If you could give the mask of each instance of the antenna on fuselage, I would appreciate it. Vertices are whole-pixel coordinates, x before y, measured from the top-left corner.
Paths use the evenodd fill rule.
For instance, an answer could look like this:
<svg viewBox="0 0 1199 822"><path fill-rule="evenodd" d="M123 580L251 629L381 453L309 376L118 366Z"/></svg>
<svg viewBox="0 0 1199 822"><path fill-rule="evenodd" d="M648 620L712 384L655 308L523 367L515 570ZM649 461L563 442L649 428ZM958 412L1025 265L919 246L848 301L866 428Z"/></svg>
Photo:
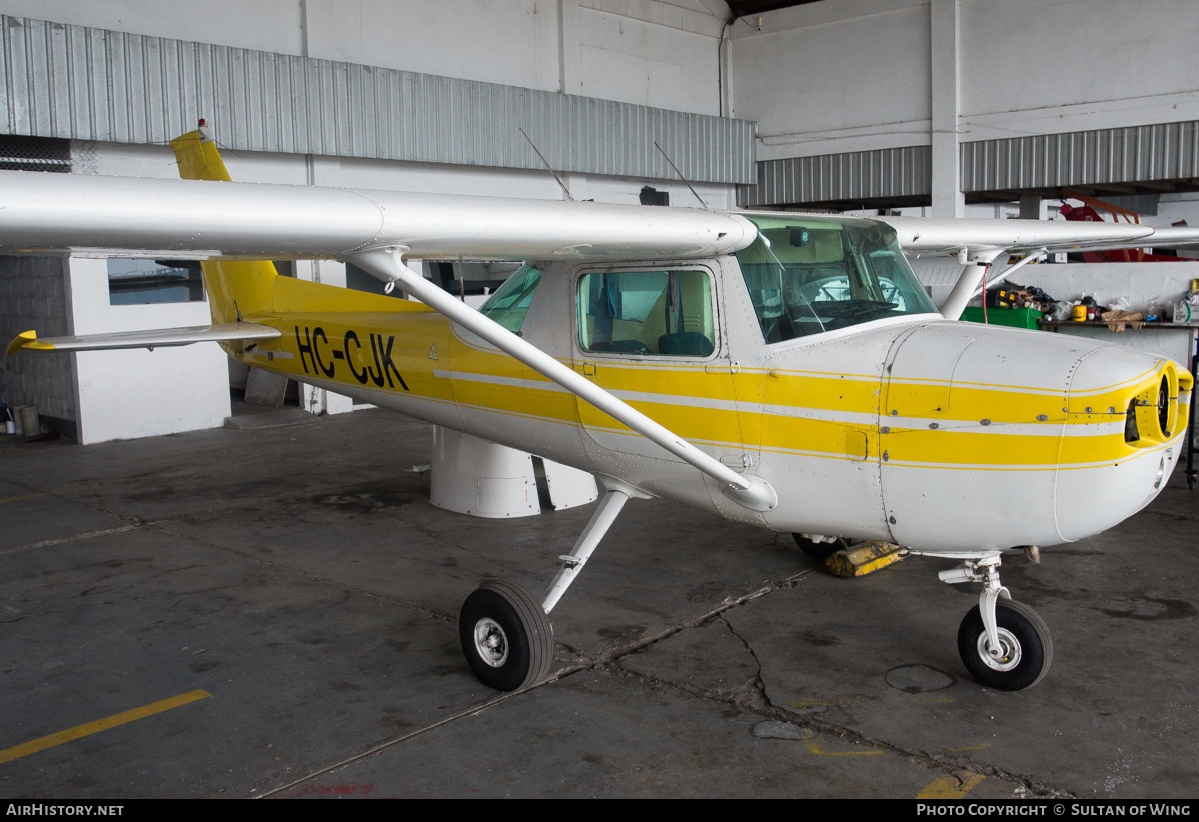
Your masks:
<svg viewBox="0 0 1199 822"><path fill-rule="evenodd" d="M686 185L701 204L705 210L710 210L709 206L703 199L679 169L670 157L661 147L657 141L653 141L655 146Z"/></svg>
<svg viewBox="0 0 1199 822"><path fill-rule="evenodd" d="M568 199L573 202L574 199L567 187L523 129L522 127L518 129L543 163L565 193Z"/></svg>

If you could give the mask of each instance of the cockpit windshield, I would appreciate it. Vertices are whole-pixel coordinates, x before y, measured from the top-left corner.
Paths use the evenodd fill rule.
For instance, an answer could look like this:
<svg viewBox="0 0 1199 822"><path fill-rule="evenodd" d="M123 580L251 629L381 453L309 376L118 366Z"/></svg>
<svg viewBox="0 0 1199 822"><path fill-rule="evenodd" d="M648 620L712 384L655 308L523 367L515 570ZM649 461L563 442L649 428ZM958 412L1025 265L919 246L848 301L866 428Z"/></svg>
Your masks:
<svg viewBox="0 0 1199 822"><path fill-rule="evenodd" d="M919 284L896 241L895 232L884 224L851 218L745 214L759 229L758 239L736 254L767 344L891 317L937 312Z"/></svg>

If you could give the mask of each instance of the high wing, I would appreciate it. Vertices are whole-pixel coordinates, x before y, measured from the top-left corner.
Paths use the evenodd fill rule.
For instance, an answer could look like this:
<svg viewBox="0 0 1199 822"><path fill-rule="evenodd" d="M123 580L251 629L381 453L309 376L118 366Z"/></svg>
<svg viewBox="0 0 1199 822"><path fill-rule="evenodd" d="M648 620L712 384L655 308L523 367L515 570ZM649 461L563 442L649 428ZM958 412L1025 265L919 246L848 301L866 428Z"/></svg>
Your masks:
<svg viewBox="0 0 1199 822"><path fill-rule="evenodd" d="M366 248L403 245L406 257L431 259L514 260L563 257L602 260L702 257L730 253L749 245L756 233L753 225L737 214L691 209L318 187L0 171L3 215L0 219L0 253L65 252L86 256L165 257L192 259L338 259ZM1067 251L1144 246L1199 244L1199 228L1156 229L1143 225L1046 221L875 217L894 228L905 252L963 254L970 260L991 260L1002 252Z"/></svg>
<svg viewBox="0 0 1199 822"><path fill-rule="evenodd" d="M878 217L896 230L898 242L905 252L954 255L965 267L949 296L938 310L948 319L958 319L969 301L982 290L984 272L993 261L1007 259L1006 254L1025 254L1025 258L999 272L991 280L992 284L1003 281L1021 267L1054 252L1075 252L1159 245L1173 247L1199 244L1199 228L1179 228L1157 229L1139 224L1024 220L948 219L902 217Z"/></svg>
<svg viewBox="0 0 1199 822"><path fill-rule="evenodd" d="M702 257L731 253L752 243L757 230L739 215L700 210L474 196L411 193L202 180L172 180L0 171L0 253L67 252L84 256L204 259L339 259L366 248L403 245L408 257L433 259L515 260L571 257L602 260Z"/></svg>
<svg viewBox="0 0 1199 822"><path fill-rule="evenodd" d="M1023 220L943 219L908 217L877 217L896 230L899 242L906 252L958 254L970 261L988 261L1004 251L1009 253L1079 251L1159 245L1172 247L1199 243L1199 228L1171 228L1159 229L1137 224Z"/></svg>

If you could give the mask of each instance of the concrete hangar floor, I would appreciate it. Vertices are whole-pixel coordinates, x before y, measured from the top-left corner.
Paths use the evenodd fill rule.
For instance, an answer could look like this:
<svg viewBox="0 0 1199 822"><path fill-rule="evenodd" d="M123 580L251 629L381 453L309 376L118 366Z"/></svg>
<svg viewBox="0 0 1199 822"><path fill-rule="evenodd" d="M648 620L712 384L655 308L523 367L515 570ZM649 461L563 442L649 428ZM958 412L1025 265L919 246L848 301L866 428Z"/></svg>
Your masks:
<svg viewBox="0 0 1199 822"><path fill-rule="evenodd" d="M432 508L428 501L429 427L380 410L296 424L219 430L83 447L62 443L0 441L0 794L9 798L256 797L702 797L1187 797L1199 781L1194 742L1199 713L1199 655L1194 654L1197 502L1179 471L1153 507L1103 536L1045 552L1042 566L1010 560L1002 573L1015 598L1037 607L1056 637L1054 666L1042 683L1018 694L985 690L967 677L955 649L957 624L977 598L977 587L941 584L936 560L909 559L857 581L833 578L784 538L658 501L633 501L553 615L557 673L547 684L514 696L499 695L476 682L461 655L455 622L462 599L485 578L509 579L540 592L588 518L593 505L521 520L481 520Z"/></svg>

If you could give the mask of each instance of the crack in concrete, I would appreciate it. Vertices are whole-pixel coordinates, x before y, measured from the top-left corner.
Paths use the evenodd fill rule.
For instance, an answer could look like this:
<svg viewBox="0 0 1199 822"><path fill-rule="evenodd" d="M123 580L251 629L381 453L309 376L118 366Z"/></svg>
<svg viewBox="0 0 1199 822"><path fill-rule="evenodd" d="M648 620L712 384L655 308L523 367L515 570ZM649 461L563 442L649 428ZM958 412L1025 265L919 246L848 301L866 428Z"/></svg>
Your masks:
<svg viewBox="0 0 1199 822"><path fill-rule="evenodd" d="M681 692L698 698L721 702L748 713L784 722L852 744L871 747L917 763L929 770L954 776L961 782L960 773L966 772L995 778L1016 785L1023 796L1045 798L1074 797L1073 793L1044 784L1027 775L1013 773L998 767L978 763L964 757L951 757L870 737L853 729L808 715L799 715L775 705L767 695L761 664L751 644L734 629L725 614L733 609L780 590L789 590L816 569L810 569L741 596L727 598L716 608L701 616L623 645L611 647L591 658L576 652L580 662L559 670L536 688L566 678L583 671L604 671L640 681L654 687ZM749 651L757 667L756 674L741 685L726 689L713 689L638 672L620 664L622 659L685 631L711 623L719 618Z"/></svg>
<svg viewBox="0 0 1199 822"><path fill-rule="evenodd" d="M466 718L478 715L511 699L586 671L604 672L638 681L650 687L674 691L698 698L722 703L746 713L787 723L810 732L821 734L847 744L873 748L916 763L927 770L956 779L960 788L974 775L986 776L1014 785L1016 795L1027 798L1072 798L1075 794L1042 783L1029 776L978 763L963 757L952 757L874 738L850 728L809 715L798 715L776 705L767 697L761 662L751 643L739 634L724 614L774 592L796 588L799 582L818 569L808 569L799 573L767 584L741 596L727 597L715 608L694 618L629 642L608 647L590 655L566 643L556 642L556 647L575 657L576 661L557 670L544 680L525 690L503 695L350 757L265 793L260 797L277 796L408 741ZM621 660L690 629L702 627L719 619L741 643L753 659L757 668L753 676L740 685L724 689L712 689L638 672L622 665ZM289 566L246 555L265 565ZM450 615L440 616L425 609L420 612L440 618L457 619ZM365 595L386 599L368 591L362 591ZM397 600L397 604L413 607L411 603ZM314 578L319 578L297 569L290 569Z"/></svg>
<svg viewBox="0 0 1199 822"><path fill-rule="evenodd" d="M499 695L480 705L476 705L424 727L412 731L320 769L305 776L261 794L254 794L251 798L263 799L277 796L320 778L342 770L356 763L379 754L389 749L453 723L465 718L479 715L489 708L501 704L525 691Z"/></svg>
<svg viewBox="0 0 1199 822"><path fill-rule="evenodd" d="M775 591L794 588L801 579L812 573L817 569L808 569L799 573L768 584L741 596L727 597L715 608L690 620L667 627L657 632L623 644L611 645L590 656L571 650L575 655L580 657L580 661L574 665L561 669L550 676L546 681L551 682L582 670L599 669L612 664L617 660L658 643L688 629L702 626L719 617L726 611L757 599Z"/></svg>
<svg viewBox="0 0 1199 822"><path fill-rule="evenodd" d="M722 612L719 618L725 625L730 633L740 641L753 660L756 667L754 675L742 685L731 690L736 691L752 685L761 695L765 695L765 685L762 679L762 664L752 646L745 638L740 635Z"/></svg>
<svg viewBox="0 0 1199 822"><path fill-rule="evenodd" d="M90 532L45 540L0 550L0 556L46 547L78 541L82 541L150 527L156 525L158 521L145 521L135 517L120 517L124 519L132 519L136 521L122 526Z"/></svg>
<svg viewBox="0 0 1199 822"><path fill-rule="evenodd" d="M931 771L955 776L963 771L990 777L1013 784L1024 791L1024 796L1043 798L1075 797L1073 793L1044 784L1027 775L1013 773L997 767L978 763L968 759L949 757L871 737L853 729L807 715L798 715L775 705L766 696L764 683L759 676L736 688L724 691L705 688L634 671L614 662L604 666L609 672L642 682L653 687L678 691L698 698L721 702L744 712L791 724L803 729L835 738L840 742L874 748L914 762Z"/></svg>

